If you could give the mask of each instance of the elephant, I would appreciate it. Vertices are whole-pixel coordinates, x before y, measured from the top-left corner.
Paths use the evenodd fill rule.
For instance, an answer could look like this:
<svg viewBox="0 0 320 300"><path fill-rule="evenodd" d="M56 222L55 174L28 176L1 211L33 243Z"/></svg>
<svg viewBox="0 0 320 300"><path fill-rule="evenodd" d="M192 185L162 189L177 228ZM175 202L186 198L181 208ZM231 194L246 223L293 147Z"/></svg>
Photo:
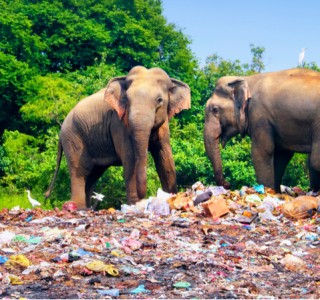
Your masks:
<svg viewBox="0 0 320 300"><path fill-rule="evenodd" d="M189 86L185 83L170 77L165 71L159 68L148 69L142 66L135 66L124 76L113 78L108 82L107 87L80 101L69 113L62 124L58 144L57 165L51 182L45 196L50 196L59 168L63 151L66 158L71 180L71 201L75 202L79 210L90 208L93 189L96 182L110 166L123 166L123 170L127 200L129 204L134 204L145 197L147 186L147 180L146 169L149 150L153 158L162 188L166 192L177 193L175 165L170 144L169 119L182 110L191 108L191 94Z"/></svg>
<svg viewBox="0 0 320 300"><path fill-rule="evenodd" d="M205 109L204 140L206 152L214 170L214 177L217 184L230 189L230 183L226 181L223 175L223 170L219 142L220 140L223 148L230 138L239 134L243 137L247 135L251 138L251 155L257 182L275 190L280 193L280 186L286 167L295 152L308 154L309 166L310 188L314 191L319 191L320 187L320 73L307 69L297 68L282 71L257 74L249 76L224 76L218 80L213 94L207 101Z"/></svg>

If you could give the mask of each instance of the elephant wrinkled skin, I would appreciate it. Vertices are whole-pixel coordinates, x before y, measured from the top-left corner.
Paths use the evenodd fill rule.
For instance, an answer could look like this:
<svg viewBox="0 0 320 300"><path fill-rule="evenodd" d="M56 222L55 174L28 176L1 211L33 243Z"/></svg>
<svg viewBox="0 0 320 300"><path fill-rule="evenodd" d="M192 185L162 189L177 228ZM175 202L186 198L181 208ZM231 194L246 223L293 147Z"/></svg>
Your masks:
<svg viewBox="0 0 320 300"><path fill-rule="evenodd" d="M242 137L246 135L250 136L252 142L251 155L258 182L279 192L281 181L287 165L295 152L309 153L310 188L318 192L320 185L320 72L304 69L292 69L283 71L239 77L233 76L226 76L219 79L213 94L206 103L204 137L206 151L213 167L216 184L230 187L229 183L224 179L219 144L220 139L224 147L228 139L240 133Z"/></svg>
<svg viewBox="0 0 320 300"><path fill-rule="evenodd" d="M63 151L67 160L71 181L71 200L76 202L79 210L90 206L92 190L94 185L108 167L123 165L125 183L128 203L132 204L143 198L146 193L146 173L148 150L152 153L163 190L170 192L176 192L176 173L170 144L169 119L181 110L190 108L190 90L187 84L171 78L160 68L146 69L140 65L131 69L127 76L114 78L110 80L107 87L88 97L79 102L67 116L62 125L59 141L56 170L46 196L50 196L60 163Z"/></svg>

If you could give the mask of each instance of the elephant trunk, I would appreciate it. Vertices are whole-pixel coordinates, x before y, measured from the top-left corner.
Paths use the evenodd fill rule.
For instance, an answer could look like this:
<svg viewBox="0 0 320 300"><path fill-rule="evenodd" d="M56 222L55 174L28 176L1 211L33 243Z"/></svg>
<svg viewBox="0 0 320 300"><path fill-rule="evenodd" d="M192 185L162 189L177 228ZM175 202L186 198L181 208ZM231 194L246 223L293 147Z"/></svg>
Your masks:
<svg viewBox="0 0 320 300"><path fill-rule="evenodd" d="M217 185L222 186L228 189L230 188L230 184L224 179L223 174L221 155L220 150L219 143L219 139L221 135L221 129L220 125L218 121L206 120L204 130L204 136L205 148L214 170L214 174L215 180Z"/></svg>
<svg viewBox="0 0 320 300"><path fill-rule="evenodd" d="M147 169L148 151L149 141L151 130L153 123L149 121L149 117L146 121L145 118L138 118L137 117L138 121L133 121L134 125L131 125L131 128L134 128L132 136L133 138L133 145L135 153L135 162L136 180L137 194L139 199L143 199L145 197L147 189Z"/></svg>

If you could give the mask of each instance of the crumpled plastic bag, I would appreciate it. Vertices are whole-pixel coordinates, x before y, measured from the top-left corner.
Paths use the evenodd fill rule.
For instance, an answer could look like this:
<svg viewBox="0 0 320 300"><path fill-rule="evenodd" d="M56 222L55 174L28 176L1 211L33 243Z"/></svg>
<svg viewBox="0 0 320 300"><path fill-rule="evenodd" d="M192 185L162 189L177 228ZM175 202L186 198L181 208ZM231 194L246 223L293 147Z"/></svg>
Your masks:
<svg viewBox="0 0 320 300"><path fill-rule="evenodd" d="M163 191L163 190L159 188L157 192L157 196L155 197L150 197L147 205L145 211L145 213L151 213L151 212L157 215L163 215L165 216L170 214L170 209L169 205L167 201L172 197L172 195Z"/></svg>
<svg viewBox="0 0 320 300"><path fill-rule="evenodd" d="M305 268L306 266L306 264L302 259L291 254L287 254L280 262L288 269L294 271L298 271Z"/></svg>
<svg viewBox="0 0 320 300"><path fill-rule="evenodd" d="M0 246L7 244L9 244L14 238L16 234L13 232L9 231L5 231L0 234Z"/></svg>
<svg viewBox="0 0 320 300"><path fill-rule="evenodd" d="M287 202L282 205L281 210L284 216L288 218L299 219L307 218L312 216L315 210L318 210L320 204L320 200L318 198L310 196L299 196L291 201Z"/></svg>
<svg viewBox="0 0 320 300"><path fill-rule="evenodd" d="M21 254L17 255L13 255L9 257L9 260L5 262L5 266L10 269L13 269L17 267L21 267L26 268L31 265L31 263L27 257Z"/></svg>
<svg viewBox="0 0 320 300"><path fill-rule="evenodd" d="M107 265L103 262L98 260L96 260L87 264L86 267L88 269L95 272L106 272L110 275L113 276L118 276L119 274L118 270L112 265Z"/></svg>
<svg viewBox="0 0 320 300"><path fill-rule="evenodd" d="M17 276L10 274L7 275L3 278L2 283L7 284L18 285L23 284L22 280Z"/></svg>

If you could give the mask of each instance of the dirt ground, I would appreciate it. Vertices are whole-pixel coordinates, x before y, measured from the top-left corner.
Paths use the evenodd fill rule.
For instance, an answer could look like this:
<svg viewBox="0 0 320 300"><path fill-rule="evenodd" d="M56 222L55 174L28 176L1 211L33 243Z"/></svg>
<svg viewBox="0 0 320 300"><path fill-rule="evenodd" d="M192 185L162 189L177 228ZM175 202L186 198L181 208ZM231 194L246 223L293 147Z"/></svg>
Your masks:
<svg viewBox="0 0 320 300"><path fill-rule="evenodd" d="M276 206L272 208L272 218L264 220L258 208L266 197L284 201L292 201L291 197L251 192L256 198L253 202L248 193L230 192L221 195L228 207L229 213L219 217L212 217L205 213L201 204L195 207L189 204L195 197L195 190L180 194L180 206L175 210L171 202L169 214L146 213L135 207L126 207L122 210L78 211L57 210L45 211L39 208L28 210L1 210L0 215L0 297L4 299L10 298L47 299L155 298L164 299L252 298L257 299L292 298L320 299L320 214L314 211L309 217L298 220L286 218ZM182 205L181 198L187 199Z"/></svg>

